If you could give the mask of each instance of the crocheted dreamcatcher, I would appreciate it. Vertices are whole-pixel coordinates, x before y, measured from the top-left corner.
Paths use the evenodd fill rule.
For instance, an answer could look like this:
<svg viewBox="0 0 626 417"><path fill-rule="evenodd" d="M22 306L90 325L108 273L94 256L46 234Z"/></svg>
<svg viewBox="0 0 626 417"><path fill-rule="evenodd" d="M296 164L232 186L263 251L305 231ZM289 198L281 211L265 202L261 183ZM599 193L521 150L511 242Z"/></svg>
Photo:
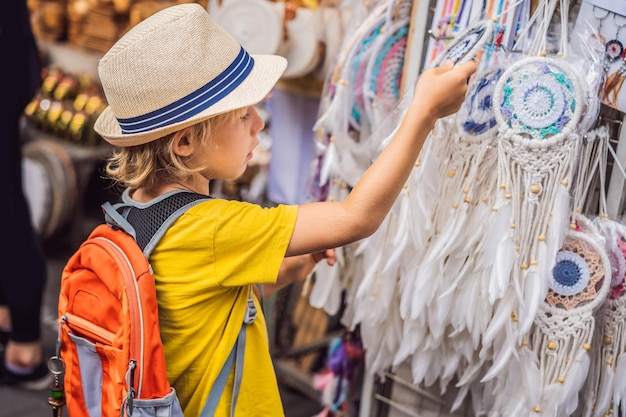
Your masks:
<svg viewBox="0 0 626 417"><path fill-rule="evenodd" d="M492 20L480 20L471 24L458 34L446 47L442 52L437 55L433 61L433 66L441 66L445 61L450 60L456 65L460 65L473 59L477 56L484 46L492 42L494 38L494 24Z"/></svg>
<svg viewBox="0 0 626 417"><path fill-rule="evenodd" d="M570 188L575 170L580 139L576 128L581 116L582 89L579 80L566 61L547 57L529 57L518 61L507 69L498 82L494 94L495 115L499 130L498 151L498 188L492 221L494 226L490 228L488 240L497 244L488 251L496 258L491 279L496 287L507 289L498 305L483 341L488 348L492 343L497 354L486 378L491 378L505 366L521 336L529 331L538 307L547 292L556 253L562 245L570 217Z"/></svg>
<svg viewBox="0 0 626 417"><path fill-rule="evenodd" d="M362 125L369 125L365 112L365 101L363 96L364 86L367 85L366 71L370 58L374 51L373 48L376 40L386 32L387 20L387 16L381 16L370 29L364 32L362 37L357 41L353 48L352 54L349 55L346 67L342 78L346 79L352 88L352 97L349 101L351 105L349 115L350 128L354 129L360 132Z"/></svg>
<svg viewBox="0 0 626 417"><path fill-rule="evenodd" d="M597 323L592 352L592 362L583 397L584 401L583 415L594 417L614 414L612 410L618 410L626 405L626 225L607 217L605 184L607 159L609 146L609 131L605 125L588 133L585 147L595 146L598 151L590 155L597 154L599 186L600 191L599 206L600 215L594 218L593 222L604 242L604 246L611 265L611 281L608 297L595 314ZM593 156L587 158L593 160Z"/></svg>
<svg viewBox="0 0 626 417"><path fill-rule="evenodd" d="M371 126L379 126L385 119L398 103L401 95L404 61L408 37L410 20L405 18L397 21L386 30L385 35L378 38L367 65L363 90L364 106L366 114ZM406 0L404 4L411 5ZM409 12L403 16L409 16Z"/></svg>
<svg viewBox="0 0 626 417"><path fill-rule="evenodd" d="M331 146L335 156L325 161L329 178L329 199L341 200L362 175L380 150L381 142L386 135L369 135L379 122L371 119L372 104L377 102L375 112L380 119L385 119L386 105L394 109L399 96L399 75L403 66L409 22L407 18L411 2L403 0L387 3L386 9L378 9L376 18L367 21L363 28L359 28L349 46L340 74L333 99L338 99L318 121L320 127L325 131L332 134ZM401 254L406 244L408 231L405 227L405 234L391 232L400 230L410 216L407 212L408 205L399 203L394 206L377 233L359 243L358 251L348 248L342 248L342 274L344 281L350 281L348 290L350 294L343 318L351 329L360 323L363 342L368 347L369 372L385 369L390 363L395 338L393 328L400 326L400 318L392 300L396 291L395 280L381 279L381 274L392 275L397 273L390 264L400 265L394 253ZM332 280L325 280L315 287L310 301L327 309L337 298L330 297ZM338 118L331 112L339 112L346 116Z"/></svg>
<svg viewBox="0 0 626 417"><path fill-rule="evenodd" d="M593 345L591 366L584 392L584 415L594 417L614 414L612 410L617 410L626 405L626 226L620 223L604 217L595 219L595 223L604 239L605 248L611 265L611 278L609 294L607 298L595 314L597 322Z"/></svg>
<svg viewBox="0 0 626 417"><path fill-rule="evenodd" d="M363 39L369 39L372 33L379 32L386 20L386 12L389 5L384 3L377 6L349 37L343 43L332 73L325 82L324 93L320 100L319 116L312 129L317 132L317 145L316 171L311 175L314 179L310 192L317 200L325 200L328 196L328 182L330 178L338 176L335 170L342 166L348 172L357 171L352 177L358 177L362 174L363 168L359 166L355 167L356 161L351 159L339 164L340 153L354 141L350 135L355 133L355 117L352 113L355 109L353 105L356 90L354 84L349 81L354 76L352 68L353 63L352 58L358 51L362 50ZM358 118L362 115L356 106Z"/></svg>
<svg viewBox="0 0 626 417"><path fill-rule="evenodd" d="M594 314L606 299L610 287L611 265L597 231L578 231L570 230L567 235L565 242L556 255L551 282L545 299L537 311L532 330L526 335L517 348L519 359L513 359L506 381L501 385L500 398L505 415L526 416L570 416L577 409L579 396L588 374L594 337L595 322Z"/></svg>

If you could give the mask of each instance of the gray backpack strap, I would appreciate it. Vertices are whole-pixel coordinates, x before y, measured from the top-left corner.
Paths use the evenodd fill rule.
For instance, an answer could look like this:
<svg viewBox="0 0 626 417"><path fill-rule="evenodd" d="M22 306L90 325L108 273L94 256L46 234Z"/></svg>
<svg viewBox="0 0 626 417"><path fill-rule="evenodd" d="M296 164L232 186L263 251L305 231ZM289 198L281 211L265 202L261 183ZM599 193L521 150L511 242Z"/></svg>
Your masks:
<svg viewBox="0 0 626 417"><path fill-rule="evenodd" d="M230 416L233 417L242 379L246 338L246 331L247 325L252 324L256 318L257 310L251 295L249 293L248 302L244 319L236 341L227 359L219 373L210 391L209 396L201 413L200 417L213 417L220 399L223 393L231 369L235 366L234 384L231 405Z"/></svg>
<svg viewBox="0 0 626 417"><path fill-rule="evenodd" d="M124 193L122 202L114 204L106 203L102 205L105 215L106 223L123 230L134 238L142 250L145 256L149 257L161 238L170 226L183 214L194 205L212 198L205 195L179 190L162 195L148 203L141 203L133 201Z"/></svg>

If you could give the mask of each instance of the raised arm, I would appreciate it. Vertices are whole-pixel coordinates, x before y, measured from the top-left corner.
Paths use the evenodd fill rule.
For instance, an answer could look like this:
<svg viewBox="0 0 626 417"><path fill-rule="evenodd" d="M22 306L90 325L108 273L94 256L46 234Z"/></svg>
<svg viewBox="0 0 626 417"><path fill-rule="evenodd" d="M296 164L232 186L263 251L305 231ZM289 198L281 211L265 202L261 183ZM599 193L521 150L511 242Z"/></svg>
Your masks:
<svg viewBox="0 0 626 417"><path fill-rule="evenodd" d="M413 99L402 122L393 139L360 179L346 199L340 202L319 202L301 205L290 244L287 251L287 256L313 252L345 245L367 237L376 231L393 205L412 170L424 143L436 120L455 112L460 108L465 96L468 78L476 71L477 64L473 61L454 68L451 64L425 70L420 77L415 87Z"/></svg>

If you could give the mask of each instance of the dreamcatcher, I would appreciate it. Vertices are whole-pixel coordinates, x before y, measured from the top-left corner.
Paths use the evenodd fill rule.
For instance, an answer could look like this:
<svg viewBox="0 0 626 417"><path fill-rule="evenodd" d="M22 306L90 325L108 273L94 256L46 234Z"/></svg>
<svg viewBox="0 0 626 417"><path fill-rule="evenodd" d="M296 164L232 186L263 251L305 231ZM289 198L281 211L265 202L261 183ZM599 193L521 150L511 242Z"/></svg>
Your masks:
<svg viewBox="0 0 626 417"><path fill-rule="evenodd" d="M375 157L380 145L379 136L367 133L372 125L366 110L376 103L391 106L390 100L399 93L391 85L377 83L369 78L376 75L378 80L394 80L402 69L408 29L411 2L405 0L388 3L384 9L377 9L377 17L369 21L355 33L353 41L348 44L350 50L346 55L339 80L346 80L338 84L334 99L339 98L343 107L331 105L328 110L318 121L319 127L331 134L334 157L325 161L330 181L330 198L339 200L345 198L350 188L356 183ZM347 247L341 258L343 262L341 271L344 280L349 272L352 305L347 307L344 321L351 329L363 320L365 324L361 328L365 345L369 342L371 334L375 334L376 339L397 340L393 335L381 336L391 326L381 326L389 319L390 299L395 291L395 284L388 279L381 282L376 274L383 270L390 273L383 263L390 260L389 253L406 244L406 240L399 239L399 233L391 242L384 234L384 230L401 230L399 216L405 219L410 217L405 209L393 208L378 233L359 244L358 251ZM317 282L311 297L311 304L335 311L337 297L331 297L336 279ZM380 291L368 290L365 297L358 294L361 282L381 287ZM349 134L343 131L346 125L333 125L337 119L331 112L335 111L342 112L349 109L340 120L348 126ZM361 310L357 305L364 298L368 298L369 308ZM384 239L386 244L372 246L375 239ZM384 106L377 106L378 115L383 118ZM363 317L364 312L377 312L371 317ZM361 270L359 265L364 262L371 266ZM374 349L370 347L371 353L368 358L375 358ZM357 265L362 274L356 272ZM368 326L375 328L371 333ZM329 275L336 278L337 273ZM376 303L372 304L371 296ZM343 99L337 96L343 94Z"/></svg>
<svg viewBox="0 0 626 417"><path fill-rule="evenodd" d="M461 65L475 58L486 45L492 43L494 39L494 24L492 19L480 20L470 24L467 28L460 32L440 54L438 54L433 62L433 66L439 66L450 59L456 65Z"/></svg>
<svg viewBox="0 0 626 417"><path fill-rule="evenodd" d="M593 346L591 367L584 392L584 403L583 416L590 417L609 415L626 405L626 226L622 223L606 217L606 197L604 180L606 173L606 165L609 143L609 134L607 126L594 130L587 140L597 142L600 166L598 178L600 179L600 215L593 220L603 238L605 247L611 266L611 281L608 297L595 314L597 323Z"/></svg>
<svg viewBox="0 0 626 417"><path fill-rule="evenodd" d="M600 233L591 220L583 214L583 205L595 179L604 175L598 172L606 158L606 146L608 142L608 130L604 127L589 132L580 143L581 148L576 163L576 175L572 182L573 190L570 231L562 248L557 254L546 298L540 306L531 329L515 347L514 356L495 380L485 382L484 396L489 397L485 402L494 415L505 415L570 416L579 406L578 401L583 387L596 361L595 345L599 336L595 318L601 310L611 285L608 279L612 262Z"/></svg>
<svg viewBox="0 0 626 417"><path fill-rule="evenodd" d="M330 77L325 84L324 93L320 101L320 114L313 128L317 133L317 156L312 175L314 180L309 193L317 200L325 200L328 196L329 180L333 177L338 177L345 180L346 173L351 173L352 186L364 171L363 165L369 164L369 158L358 164L354 157L345 151L354 141L350 134L355 131L352 98L355 93L354 85L349 83L348 78L352 72L350 58L356 53L363 41L371 38L373 33L379 33L386 19L387 2L378 5L360 25L356 31L344 42ZM343 173L336 172L339 168L343 168ZM340 159L343 154L346 160Z"/></svg>
<svg viewBox="0 0 626 417"><path fill-rule="evenodd" d="M431 384L438 379L443 390L459 370L475 360L471 357L475 349L467 349L470 338L461 327L451 330L450 325L454 291L447 291L458 284L458 277L473 273L465 256L473 249L474 239L458 240L462 228L467 225L468 217L478 205L485 205L489 175L482 171L489 162L495 162L495 148L489 146L488 136L495 131L495 123L481 130L471 122L485 117L491 105L489 98L493 89L492 77L497 77L503 73L493 70L476 77L469 89L476 94L469 103L472 113L468 108L463 115L469 123L457 129L455 116L439 120L426 143L419 162L427 160L432 170L436 168L439 175L435 181L432 176L418 175L412 177L408 185L412 213L424 221L411 223L414 244L418 252L405 263L400 281L400 310L403 320L403 334L400 347L394 357L394 365L398 365L416 352L412 359L413 382ZM439 56L438 65L448 59L461 64L475 58L486 44L493 40L493 21L478 21L458 35ZM484 316L484 312L477 308L476 314ZM458 250L458 257L447 255ZM476 237L483 231L474 229ZM425 174L427 169L420 167L420 172ZM428 205L423 202L435 201Z"/></svg>
<svg viewBox="0 0 626 417"><path fill-rule="evenodd" d="M401 7L398 13L399 16L405 16L395 21L387 30L384 36L380 36L373 48L371 58L367 64L363 86L363 95L365 112L372 127L376 127L381 124L397 104L401 95L404 62L409 32L411 2L404 1L399 3Z"/></svg>
<svg viewBox="0 0 626 417"><path fill-rule="evenodd" d="M510 288L499 303L485 336L485 344L496 343L494 363L487 377L493 377L507 362L521 336L529 331L540 303L546 294L556 253L561 246L568 226L570 201L569 188L573 178L580 139L576 128L581 116L582 89L578 80L565 61L547 57L528 57L510 66L500 79L494 94L496 119L499 127L498 186L493 223L507 226L503 229L491 228L492 240L498 242L493 252L498 260L494 266L492 278L499 288Z"/></svg>
<svg viewBox="0 0 626 417"><path fill-rule="evenodd" d="M597 323L592 352L592 362L585 390L584 416L603 416L607 414L612 414L612 410L617 410L626 404L626 227L622 224L613 220L605 218L597 222L601 234L604 238L605 246L611 265L611 279L608 297L595 314Z"/></svg>
<svg viewBox="0 0 626 417"><path fill-rule="evenodd" d="M512 360L503 378L494 386L495 394L494 408L504 415L519 416L571 416L579 405L579 395L588 375L596 323L593 315L605 300L610 288L611 265L599 235L592 225L587 224L584 230L569 230L562 248L557 252L548 291L545 299L539 306L532 328L517 346L518 359Z"/></svg>

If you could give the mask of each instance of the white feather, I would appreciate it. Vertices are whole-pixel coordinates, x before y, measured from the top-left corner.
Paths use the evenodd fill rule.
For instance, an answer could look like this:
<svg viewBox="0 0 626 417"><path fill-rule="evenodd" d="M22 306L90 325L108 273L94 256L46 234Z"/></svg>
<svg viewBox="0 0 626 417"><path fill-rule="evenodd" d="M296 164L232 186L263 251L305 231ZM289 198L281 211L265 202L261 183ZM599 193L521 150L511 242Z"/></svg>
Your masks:
<svg viewBox="0 0 626 417"><path fill-rule="evenodd" d="M530 330L536 316L539 305L545 298L546 290L543 289L547 286L544 279L538 274L536 268L531 267L530 269L522 271L524 303L519 313L519 334L525 334Z"/></svg>
<svg viewBox="0 0 626 417"><path fill-rule="evenodd" d="M563 396L559 405L559 408L564 409L565 415L568 416L572 415L578 407L579 395L588 375L590 364L590 358L588 352L581 348L577 356L571 364L566 376L563 384Z"/></svg>
<svg viewBox="0 0 626 417"><path fill-rule="evenodd" d="M524 393L528 404L540 404L542 380L539 368L539 361L536 356L536 354L526 346L520 347L519 360L519 370Z"/></svg>
<svg viewBox="0 0 626 417"><path fill-rule="evenodd" d="M323 158L322 165L320 171L320 186L323 186L327 184L331 175L333 166L336 166L338 162L337 159L336 146L334 141L330 141L327 146Z"/></svg>
<svg viewBox="0 0 626 417"><path fill-rule="evenodd" d="M436 283L441 274L440 265L431 263L432 264L422 264L418 271L414 289L411 300L410 317L414 319L421 315L434 297L437 290Z"/></svg>
<svg viewBox="0 0 626 417"><path fill-rule="evenodd" d="M613 395L613 399L614 407L621 405L622 412L626 414L626 353L622 353L619 358L617 362L614 379L615 383Z"/></svg>
<svg viewBox="0 0 626 417"><path fill-rule="evenodd" d="M517 256L512 238L509 233L511 220L512 210L510 205L502 205L490 221L491 225L487 234L487 240L485 250L485 256L493 256L494 262L489 285L489 301L492 305L497 300L503 297L510 285L511 277L511 273Z"/></svg>
<svg viewBox="0 0 626 417"><path fill-rule="evenodd" d="M595 402L593 405L593 416L603 416L610 408L614 393L613 382L614 384L614 370L612 366L601 363L599 365L601 369L600 374L600 382L596 393L589 393L595 396Z"/></svg>
<svg viewBox="0 0 626 417"><path fill-rule="evenodd" d="M411 361L411 369L413 381L411 381L415 384L419 384L423 382L429 370L429 366L433 359L431 351L421 351L413 354Z"/></svg>
<svg viewBox="0 0 626 417"><path fill-rule="evenodd" d="M514 355L514 345L511 343L503 343L501 347L494 352L496 352L492 364L487 372L480 381L483 382L487 381L497 376L501 372L506 369L512 356Z"/></svg>
<svg viewBox="0 0 626 417"><path fill-rule="evenodd" d="M393 363L394 365L398 365L405 361L409 357L415 353L418 347L423 345L425 336L427 329L421 320L404 320L402 324L403 327L402 332L402 336L399 347L394 356Z"/></svg>
<svg viewBox="0 0 626 417"><path fill-rule="evenodd" d="M515 296L512 292L508 292L500 301L497 305L492 319L489 324L483 336L483 343L485 346L489 346L501 332L504 327L511 319L511 312L515 311L517 303Z"/></svg>

